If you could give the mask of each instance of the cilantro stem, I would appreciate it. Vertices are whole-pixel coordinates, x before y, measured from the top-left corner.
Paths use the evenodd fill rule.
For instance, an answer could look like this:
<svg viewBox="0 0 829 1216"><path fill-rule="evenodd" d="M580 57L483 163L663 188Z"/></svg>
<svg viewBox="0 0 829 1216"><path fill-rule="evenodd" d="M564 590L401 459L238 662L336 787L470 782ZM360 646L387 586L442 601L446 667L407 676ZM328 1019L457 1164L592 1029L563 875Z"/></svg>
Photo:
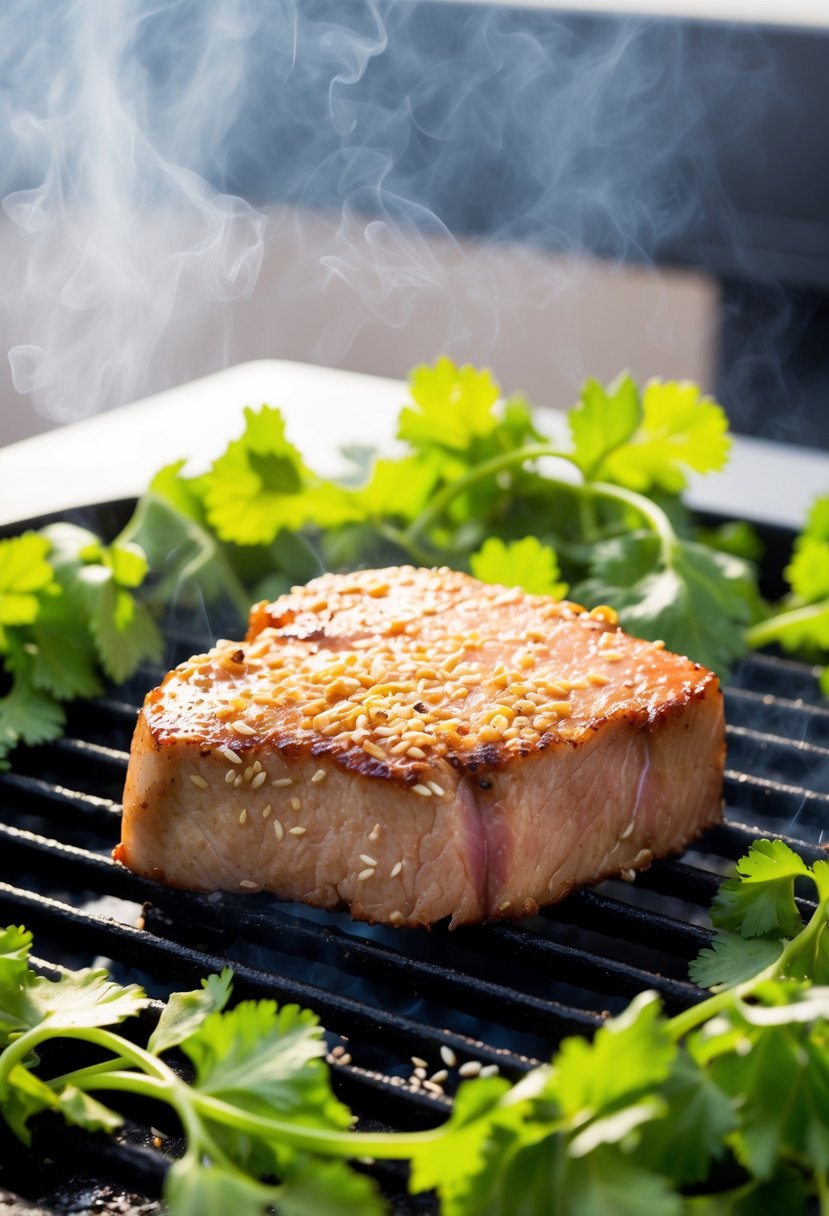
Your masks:
<svg viewBox="0 0 829 1216"><path fill-rule="evenodd" d="M661 542L663 558L666 564L670 566L677 543L676 533L667 514L653 501L638 493L609 483L589 482L589 489L595 494L621 502L635 510L646 520Z"/></svg>
<svg viewBox="0 0 829 1216"><path fill-rule="evenodd" d="M825 600L819 602L776 614L747 628L745 635L748 645L753 648L759 648L780 639L790 627L798 627L809 624L812 620L826 613L829 601Z"/></svg>
<svg viewBox="0 0 829 1216"><path fill-rule="evenodd" d="M433 498L431 502L403 534L409 543L415 542L428 528L438 520L453 500L480 481L494 476L503 471L523 464L528 461L548 457L564 459L573 465L572 454L562 451L550 444L543 443L529 445L491 458L473 467L463 476L445 486Z"/></svg>
<svg viewBox="0 0 829 1216"><path fill-rule="evenodd" d="M6 1083L13 1068L41 1043L53 1037L77 1039L94 1044L133 1064L155 1079L167 1082L171 1079L177 1080L172 1070L150 1053L130 1043L120 1036L106 1029L94 1027L63 1027L59 1022L46 1020L23 1034L6 1047L0 1056L0 1093L4 1092Z"/></svg>
<svg viewBox="0 0 829 1216"><path fill-rule="evenodd" d="M668 1020L667 1027L675 1040L680 1040L691 1031L740 999L750 995L761 983L776 979L785 974L790 962L810 948L814 949L821 934L826 926L829 913L829 898L820 901L813 915L801 931L794 937L785 941L781 954L774 962L751 978L715 994L699 1004L681 1012Z"/></svg>
<svg viewBox="0 0 829 1216"><path fill-rule="evenodd" d="M407 533L385 520L377 518L371 522L380 536L402 549L416 564L427 567L434 564L434 555L421 545Z"/></svg>
<svg viewBox="0 0 829 1216"><path fill-rule="evenodd" d="M815 1169L814 1176L817 1194L821 1216L829 1216L829 1181L825 1170Z"/></svg>

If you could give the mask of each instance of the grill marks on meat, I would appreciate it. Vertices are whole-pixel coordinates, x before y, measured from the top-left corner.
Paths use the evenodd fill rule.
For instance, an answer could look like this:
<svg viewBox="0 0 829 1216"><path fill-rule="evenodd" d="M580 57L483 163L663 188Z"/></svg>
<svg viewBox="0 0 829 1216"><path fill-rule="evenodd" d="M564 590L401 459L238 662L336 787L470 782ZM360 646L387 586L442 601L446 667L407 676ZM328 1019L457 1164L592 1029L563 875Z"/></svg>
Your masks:
<svg viewBox="0 0 829 1216"><path fill-rule="evenodd" d="M356 918L399 924L461 923L524 915L565 896L573 887L647 866L652 857L676 851L721 815L721 784L725 748L722 697L714 674L656 644L630 638L616 627L614 614L481 583L458 572L404 568L322 577L271 604L254 607L245 643L226 642L178 667L146 699L135 733L124 798L123 839L115 854L131 868L174 885L197 889L264 890L326 908L347 907Z"/></svg>

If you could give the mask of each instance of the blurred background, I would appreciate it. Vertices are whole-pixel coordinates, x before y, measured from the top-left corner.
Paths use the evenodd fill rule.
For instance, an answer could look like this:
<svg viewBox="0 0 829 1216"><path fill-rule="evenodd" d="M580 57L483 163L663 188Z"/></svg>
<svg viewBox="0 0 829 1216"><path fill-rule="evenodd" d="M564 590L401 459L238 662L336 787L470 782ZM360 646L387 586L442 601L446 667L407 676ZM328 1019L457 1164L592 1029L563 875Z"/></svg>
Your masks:
<svg viewBox="0 0 829 1216"><path fill-rule="evenodd" d="M0 335L0 445L117 406L243 360L278 357L396 377L442 353L492 367L506 390L524 390L539 405L568 407L586 375L690 376L721 398L738 432L829 448L829 6L822 0L767 0L754 4L641 0L629 14L616 5L388 0L11 0L0 9L3 153L0 253L4 267Z"/></svg>

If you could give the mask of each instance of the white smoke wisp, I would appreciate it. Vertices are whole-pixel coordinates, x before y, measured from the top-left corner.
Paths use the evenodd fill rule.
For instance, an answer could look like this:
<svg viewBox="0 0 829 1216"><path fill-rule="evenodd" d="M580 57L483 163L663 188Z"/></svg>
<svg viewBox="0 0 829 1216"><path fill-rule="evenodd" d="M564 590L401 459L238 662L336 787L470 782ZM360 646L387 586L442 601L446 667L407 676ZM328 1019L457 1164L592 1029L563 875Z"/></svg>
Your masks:
<svg viewBox="0 0 829 1216"><path fill-rule="evenodd" d="M256 6L241 0L203 0L197 21L177 26L174 0L84 0L72 6L22 2L8 5L0 21L15 42L7 58L9 87L3 104L14 141L14 176L34 184L7 194L2 207L19 230L9 272L15 287L9 306L10 362L15 389L29 394L38 413L62 423L163 388L170 351L170 321L183 309L192 327L214 307L248 296L254 287L262 259L265 218L246 201L219 191L193 168L217 158L240 105L247 47L257 25ZM174 88L166 90L171 66L157 60L159 26L174 60Z"/></svg>

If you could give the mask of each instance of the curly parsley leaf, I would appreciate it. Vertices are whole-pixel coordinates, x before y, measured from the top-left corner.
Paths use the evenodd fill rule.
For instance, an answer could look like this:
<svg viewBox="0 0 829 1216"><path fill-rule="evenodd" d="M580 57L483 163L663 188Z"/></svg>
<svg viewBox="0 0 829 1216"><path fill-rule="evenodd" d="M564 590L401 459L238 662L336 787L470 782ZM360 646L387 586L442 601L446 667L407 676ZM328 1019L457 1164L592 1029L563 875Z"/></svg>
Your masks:
<svg viewBox="0 0 829 1216"><path fill-rule="evenodd" d="M723 469L731 447L727 418L721 406L702 395L698 386L688 381L654 381L646 385L642 395L642 415L640 423L630 440L608 453L599 468L600 477L639 492L661 489L670 494L677 494L687 486L689 471L706 473Z"/></svg>
<svg viewBox="0 0 829 1216"><path fill-rule="evenodd" d="M745 651L744 627L748 618L754 590L753 574L741 560L688 541L677 540L668 558L655 534L639 532L595 545L589 578L573 590L574 599L590 605L608 603L618 611L622 626L634 636L663 640L668 647L724 674Z"/></svg>
<svg viewBox="0 0 829 1216"><path fill-rule="evenodd" d="M246 407L243 437L231 442L200 482L208 521L221 540L239 545L259 545L271 543L282 528L295 530L309 524L322 528L332 527L360 517L349 493L342 487L317 479L305 465L299 452L286 438L284 420L279 410L265 405L258 412Z"/></svg>
<svg viewBox="0 0 829 1216"><path fill-rule="evenodd" d="M47 560L51 547L49 541L41 533L27 532L19 536L0 541L0 653L8 648L7 627L32 624L36 619L47 596L59 594L51 563Z"/></svg>
<svg viewBox="0 0 829 1216"><path fill-rule="evenodd" d="M546 595L560 598L566 594L568 587L567 583L559 581L558 560L554 550L534 536L527 536L522 539L506 542L497 537L489 537L479 550L470 555L470 567L474 576L484 582L519 587L531 594Z"/></svg>
<svg viewBox="0 0 829 1216"><path fill-rule="evenodd" d="M575 462L588 479L595 478L605 459L610 453L629 441L637 430L642 414L638 387L627 372L605 389L597 380L590 378L583 384L578 404L568 413L568 421L573 441L573 453Z"/></svg>
<svg viewBox="0 0 829 1216"><path fill-rule="evenodd" d="M210 976L203 980L199 990L175 993L170 997L148 1042L148 1050L155 1054L160 1054L177 1046L195 1034L210 1014L224 1009L230 997L233 974L231 968L224 968L220 974Z"/></svg>

